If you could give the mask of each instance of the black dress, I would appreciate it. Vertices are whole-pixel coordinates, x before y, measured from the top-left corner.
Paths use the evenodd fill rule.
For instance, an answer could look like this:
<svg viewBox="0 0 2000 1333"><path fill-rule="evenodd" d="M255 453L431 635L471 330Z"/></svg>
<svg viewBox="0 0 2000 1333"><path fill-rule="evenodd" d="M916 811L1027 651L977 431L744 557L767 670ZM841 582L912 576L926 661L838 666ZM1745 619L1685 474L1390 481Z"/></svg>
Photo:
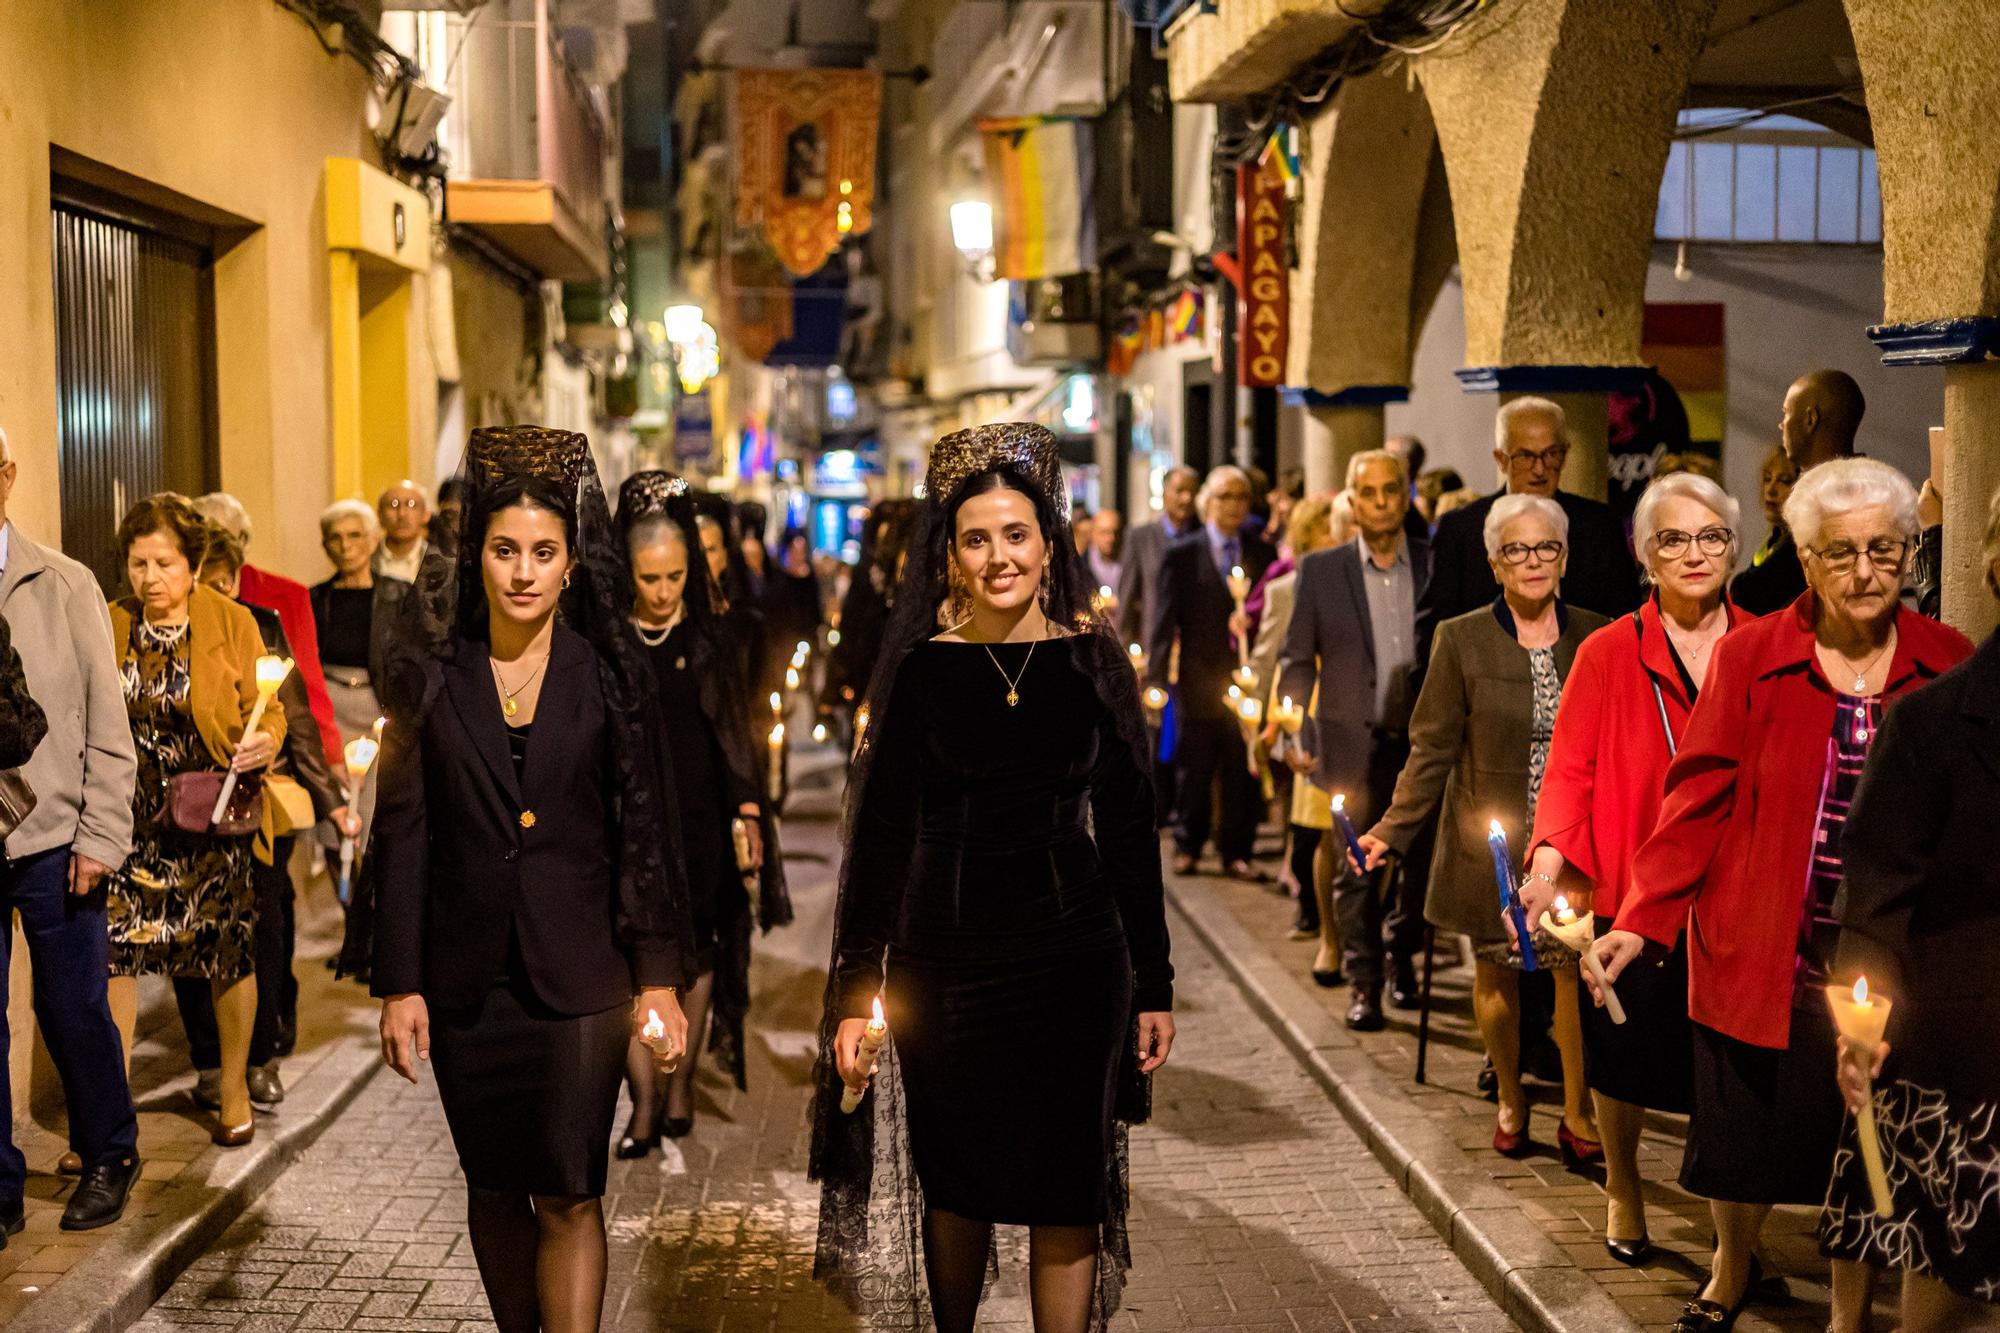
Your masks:
<svg viewBox="0 0 2000 1333"><path fill-rule="evenodd" d="M1170 1009L1172 981L1150 781L1095 690L1081 637L1030 644L925 643L911 652L898 671L849 855L852 892L835 962L842 1015L860 1018L881 986L904 1089L911 1154L927 1205L969 1218L1009 1224L1084 1226L1106 1221L1115 1093L1135 1014ZM1008 680L1018 676L1018 706L1007 704Z"/></svg>

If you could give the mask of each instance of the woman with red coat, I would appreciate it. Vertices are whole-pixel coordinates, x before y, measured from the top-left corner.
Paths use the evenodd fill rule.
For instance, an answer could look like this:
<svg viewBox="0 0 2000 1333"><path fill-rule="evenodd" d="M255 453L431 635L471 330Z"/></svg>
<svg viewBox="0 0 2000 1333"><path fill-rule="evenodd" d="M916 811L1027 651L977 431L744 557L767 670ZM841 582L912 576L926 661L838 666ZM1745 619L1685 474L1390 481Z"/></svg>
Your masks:
<svg viewBox="0 0 2000 1333"><path fill-rule="evenodd" d="M1710 1278L1674 1326L1676 1333L1717 1333L1731 1327L1758 1282L1753 1253L1763 1221L1775 1203L1816 1204L1824 1199L1845 1112L1828 1070L1836 1061L1837 1039L1823 991L1839 926L1833 904L1841 881L1840 836L1861 769L1889 701L1929 681L1970 655L1972 645L1956 631L1901 608L1898 594L1917 531L1916 492L1895 468L1855 457L1823 464L1802 476L1785 508L1810 585L1797 602L1723 639L1668 775L1658 827L1639 850L1613 929L1593 946L1613 981L1646 950L1664 954L1687 929L1694 1104L1680 1184L1710 1201L1718 1242ZM1859 1262L1833 1262L1834 1333L1858 1329L1867 1309L1873 1271Z"/></svg>
<svg viewBox="0 0 2000 1333"><path fill-rule="evenodd" d="M1629 883L1632 861L1657 820L1667 770L1723 635L1753 618L1724 599L1724 586L1738 548L1739 505L1712 481L1693 473L1678 473L1656 480L1641 497L1634 513L1634 545L1655 595L1636 611L1595 633L1581 645L1558 710L1521 896L1533 922L1560 892L1579 911L1592 911L1599 931L1609 930ZM1606 1249L1618 1262L1637 1266L1650 1252L1637 1157L1646 1109L1686 1114L1691 1077L1685 945L1679 938L1658 966L1634 969L1618 988L1627 1023L1616 1027L1600 1008L1582 1009L1584 1064L1606 1155Z"/></svg>

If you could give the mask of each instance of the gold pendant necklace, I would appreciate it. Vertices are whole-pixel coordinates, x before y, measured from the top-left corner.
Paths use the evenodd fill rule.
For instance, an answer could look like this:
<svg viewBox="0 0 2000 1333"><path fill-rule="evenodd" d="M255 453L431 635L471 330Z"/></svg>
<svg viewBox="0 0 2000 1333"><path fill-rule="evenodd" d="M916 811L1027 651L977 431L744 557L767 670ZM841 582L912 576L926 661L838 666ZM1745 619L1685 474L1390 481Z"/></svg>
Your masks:
<svg viewBox="0 0 2000 1333"><path fill-rule="evenodd" d="M532 685L547 663L549 654L545 653L543 657L525 681L518 687L509 689L501 672L497 661L489 656L489 663L503 696L502 708L505 717L514 718L520 709L515 697Z"/></svg>
<svg viewBox="0 0 2000 1333"><path fill-rule="evenodd" d="M1025 674L1039 640L1035 640L1030 642L1030 648L1021 668L1014 677L1009 678L988 644L982 646L1008 686L1005 701L1009 707L1019 706L1018 684Z"/></svg>

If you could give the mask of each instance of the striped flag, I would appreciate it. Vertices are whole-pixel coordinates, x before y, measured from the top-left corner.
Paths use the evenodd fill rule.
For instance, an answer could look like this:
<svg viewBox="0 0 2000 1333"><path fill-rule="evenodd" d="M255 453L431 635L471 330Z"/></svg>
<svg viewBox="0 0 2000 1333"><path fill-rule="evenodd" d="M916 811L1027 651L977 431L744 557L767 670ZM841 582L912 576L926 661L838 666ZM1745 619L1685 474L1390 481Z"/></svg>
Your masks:
<svg viewBox="0 0 2000 1333"><path fill-rule="evenodd" d="M1019 280L1045 278L1082 272L1094 267L1096 252L1093 200L1094 170L1092 127L1088 121L1062 117L1032 116L980 121L989 179L995 194L994 234L996 278Z"/></svg>
<svg viewBox="0 0 2000 1333"><path fill-rule="evenodd" d="M1274 128L1258 158L1260 163L1271 162L1288 185L1298 180L1301 174L1299 161L1293 148L1290 128L1281 123Z"/></svg>

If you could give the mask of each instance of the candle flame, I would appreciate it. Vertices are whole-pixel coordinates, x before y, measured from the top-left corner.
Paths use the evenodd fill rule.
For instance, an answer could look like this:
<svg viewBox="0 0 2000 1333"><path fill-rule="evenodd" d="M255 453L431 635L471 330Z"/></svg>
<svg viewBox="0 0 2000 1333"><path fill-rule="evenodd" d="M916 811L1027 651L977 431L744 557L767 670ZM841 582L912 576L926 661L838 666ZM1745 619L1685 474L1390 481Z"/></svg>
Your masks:
<svg viewBox="0 0 2000 1333"><path fill-rule="evenodd" d="M1136 659L1144 654L1141 645L1135 642L1128 646L1128 655Z"/></svg>
<svg viewBox="0 0 2000 1333"><path fill-rule="evenodd" d="M829 646L839 646L841 639L841 632L837 627L828 631L828 640Z"/></svg>
<svg viewBox="0 0 2000 1333"><path fill-rule="evenodd" d="M1554 899L1552 905L1558 914L1571 910L1566 896L1558 894Z"/></svg>
<svg viewBox="0 0 2000 1333"><path fill-rule="evenodd" d="M1242 691L1240 686L1232 683L1228 688L1226 696L1229 700L1234 701L1242 697Z"/></svg>
<svg viewBox="0 0 2000 1333"><path fill-rule="evenodd" d="M1335 813L1344 812L1345 797L1343 793L1335 793L1331 799L1331 808Z"/></svg>
<svg viewBox="0 0 2000 1333"><path fill-rule="evenodd" d="M275 692L293 668L293 659L269 655L262 655L256 659L255 672L257 687L267 693Z"/></svg>
<svg viewBox="0 0 2000 1333"><path fill-rule="evenodd" d="M808 655L810 651L810 644L805 641L799 641L796 645L796 653L801 657Z"/></svg>
<svg viewBox="0 0 2000 1333"><path fill-rule="evenodd" d="M1234 565L1231 570L1231 578L1240 580L1245 577L1244 568L1239 565Z"/></svg>
<svg viewBox="0 0 2000 1333"><path fill-rule="evenodd" d="M786 689L798 690L801 680L800 673L795 665L787 669L785 679Z"/></svg>
<svg viewBox="0 0 2000 1333"><path fill-rule="evenodd" d="M827 730L824 724L816 724L813 729L813 738L815 742L824 742L827 737Z"/></svg>
<svg viewBox="0 0 2000 1333"><path fill-rule="evenodd" d="M878 994L872 1001L872 1024L886 1027L886 1021L882 999Z"/></svg>
<svg viewBox="0 0 2000 1333"><path fill-rule="evenodd" d="M358 778L365 774L379 753L378 742L364 736L347 743L345 747L345 761L352 775Z"/></svg>
<svg viewBox="0 0 2000 1333"><path fill-rule="evenodd" d="M1261 712L1261 704L1253 697L1244 697L1238 704L1239 715L1245 720L1254 722L1258 720Z"/></svg>
<svg viewBox="0 0 2000 1333"><path fill-rule="evenodd" d="M772 727L768 739L770 747L774 750L781 748L783 744L785 735L785 726L783 722L779 722Z"/></svg>
<svg viewBox="0 0 2000 1333"><path fill-rule="evenodd" d="M1113 589L1108 585L1100 585L1098 592L1101 597L1107 599L1111 599L1114 595Z"/></svg>
<svg viewBox="0 0 2000 1333"><path fill-rule="evenodd" d="M1291 712L1294 706L1291 696L1283 696L1281 700L1281 710L1287 714Z"/></svg>
<svg viewBox="0 0 2000 1333"><path fill-rule="evenodd" d="M1854 1002L1858 1005L1865 1005L1869 1004L1867 981L1865 975L1857 979L1852 992Z"/></svg>
<svg viewBox="0 0 2000 1333"><path fill-rule="evenodd" d="M372 725L371 730L375 738L379 741L385 729L387 720L386 717L379 716Z"/></svg>
<svg viewBox="0 0 2000 1333"><path fill-rule="evenodd" d="M782 713L783 703L781 695L778 691L773 691L770 696L770 700L771 708L774 713Z"/></svg>
<svg viewBox="0 0 2000 1333"><path fill-rule="evenodd" d="M648 1020L642 1029L642 1037L648 1040L658 1040L664 1037L665 1033L664 1024L656 1010L648 1009Z"/></svg>
<svg viewBox="0 0 2000 1333"><path fill-rule="evenodd" d="M1489 821L1489 836L1504 838L1504 830L1499 820L1496 818Z"/></svg>

